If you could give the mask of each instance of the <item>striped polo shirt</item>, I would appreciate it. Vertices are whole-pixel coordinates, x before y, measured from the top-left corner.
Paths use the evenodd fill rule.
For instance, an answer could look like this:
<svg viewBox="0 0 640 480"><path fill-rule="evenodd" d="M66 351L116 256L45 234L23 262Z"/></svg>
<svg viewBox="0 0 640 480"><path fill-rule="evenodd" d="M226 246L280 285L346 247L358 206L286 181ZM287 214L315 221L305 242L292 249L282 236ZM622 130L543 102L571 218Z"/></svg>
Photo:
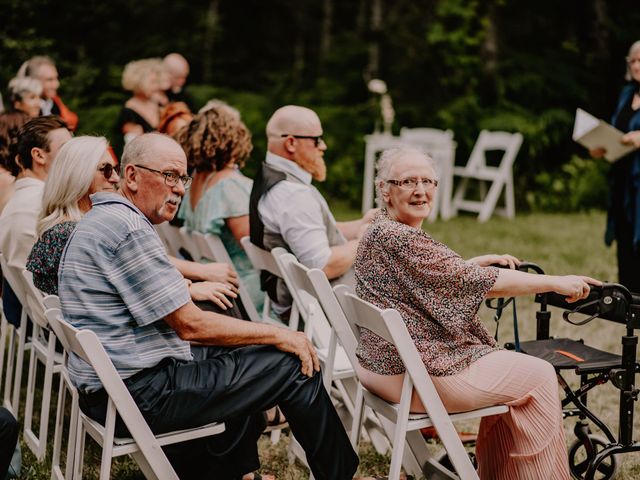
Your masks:
<svg viewBox="0 0 640 480"><path fill-rule="evenodd" d="M93 207L78 224L64 250L59 269L59 294L64 318L77 328L94 330L121 377L125 379L146 368L152 367L166 357L188 360L192 359L189 343L180 339L175 331L164 321L164 317L191 301L189 291L182 276L170 262L161 241L152 225L137 207L117 193L97 193L91 197ZM71 380L80 391L87 393L100 389L102 385L95 371L81 358L71 353L68 364Z"/></svg>

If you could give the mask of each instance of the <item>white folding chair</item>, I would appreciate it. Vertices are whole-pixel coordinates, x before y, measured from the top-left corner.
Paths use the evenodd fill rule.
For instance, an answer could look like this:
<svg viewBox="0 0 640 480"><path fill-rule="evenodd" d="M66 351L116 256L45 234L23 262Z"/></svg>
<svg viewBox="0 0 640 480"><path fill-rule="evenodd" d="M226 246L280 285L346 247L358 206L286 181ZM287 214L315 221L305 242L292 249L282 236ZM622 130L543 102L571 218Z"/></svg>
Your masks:
<svg viewBox="0 0 640 480"><path fill-rule="evenodd" d="M181 244L181 239L178 227L172 225L168 222L163 222L163 223L155 225L155 229L166 247L168 255L175 257L179 257L179 251Z"/></svg>
<svg viewBox="0 0 640 480"><path fill-rule="evenodd" d="M194 242L201 255L201 258L209 261L225 263L234 265L221 239L217 235L207 234L206 235L196 231L192 231L191 235ZM259 321L260 317L248 291L239 278L239 296L246 311L251 321Z"/></svg>
<svg viewBox="0 0 640 480"><path fill-rule="evenodd" d="M283 279L282 272L270 252L263 249L253 244L248 236L241 238L241 243L254 269L259 270L265 270ZM297 330L299 321L299 309L295 301L292 304L289 320L289 328ZM265 298L262 316L262 322L274 323L270 316L271 306L271 299L265 291Z"/></svg>
<svg viewBox="0 0 640 480"><path fill-rule="evenodd" d="M61 313L59 298L54 295L44 297L43 302L46 308L45 313L50 326L63 347L63 358L61 363L60 378L54 435L52 458L52 480L72 480L74 473L74 462L78 421L80 416L78 391L71 381L67 367L67 352L71 351L71 346L68 342L58 322L58 317ZM66 404L66 396L68 392L71 397L70 410L70 417L68 433L65 474L63 474L60 463L63 439Z"/></svg>
<svg viewBox="0 0 640 480"><path fill-rule="evenodd" d="M180 242L179 250L184 250L190 255L192 260L196 262L200 262L202 255L200 250L198 246L195 242L187 228L183 226L178 230Z"/></svg>
<svg viewBox="0 0 640 480"><path fill-rule="evenodd" d="M74 469L73 478L82 478L82 470L85 434L88 433L102 448L102 456L100 472L100 480L109 480L112 457L128 454L135 459L147 479L179 479L161 448L162 446L218 434L224 431L224 424L214 423L195 428L155 435L153 434L95 333L90 330L79 330L63 320L59 311L53 309L48 312L49 321L61 338L64 338L70 350L91 365L96 372L108 396L107 416L104 426L86 416L80 411L80 420L78 424L74 457ZM119 438L114 436L115 423L118 413L131 434L132 438Z"/></svg>
<svg viewBox="0 0 640 480"><path fill-rule="evenodd" d="M397 310L391 309L382 310L356 296L345 286L339 285L333 289L355 335L359 337L361 328L367 329L395 346L406 370L399 404L394 404L385 400L370 392L360 385L356 406L356 419L362 418L365 404L395 423L395 431L389 476L390 480L399 479L404 442L407 432L427 427L434 426L460 479L479 479L476 471L454 427L452 422L505 413L509 410L505 404L450 415L444 407L402 318ZM427 414L411 414L410 409L412 394L415 389L426 410ZM361 420L355 423L351 438L355 447L359 441ZM429 464L441 471L444 467L436 465L432 459Z"/></svg>
<svg viewBox="0 0 640 480"><path fill-rule="evenodd" d="M2 317L1 323L0 344L0 366L5 368L5 372L3 392L3 405L18 419L19 411L24 353L31 349L31 342L27 340L28 306L26 299L24 285L20 277L13 269L9 267L5 258L0 252L0 265L5 279L15 294L22 306L22 311L18 328L7 321L6 314ZM3 363L6 355L6 365Z"/></svg>
<svg viewBox="0 0 640 480"><path fill-rule="evenodd" d="M295 256L279 246L271 251L279 267L288 288L292 295L302 317L305 322L305 332L317 348L317 353L324 367L324 383L330 394L332 383L335 381L341 397L350 414L353 415L353 401L344 389L342 380L356 376L351 362L343 348L338 344L338 340L312 291L312 287L307 276L308 268L298 262Z"/></svg>
<svg viewBox="0 0 640 480"><path fill-rule="evenodd" d="M60 373L63 359L61 354L56 352L56 336L50 329L45 314L45 309L42 293L34 286L31 272L23 270L23 278L26 289L26 300L29 305L30 317L33 321L33 325L27 383L24 422L24 438L27 445L40 462L44 459L46 452L52 388L54 375ZM38 364L42 364L44 371L43 382L41 390L41 398L39 424L39 431L37 435L33 428L33 421L34 401L36 397Z"/></svg>
<svg viewBox="0 0 640 480"><path fill-rule="evenodd" d="M474 146L466 166L454 168L454 175L462 178L455 192L452 203L452 213L456 215L458 210L464 210L478 213L478 221L483 222L489 219L494 211L508 218L515 218L515 204L512 167L523 141L523 137L521 133L493 132L482 130ZM479 181L480 200L471 200L466 197L468 185L471 178ZM487 165L486 156L487 151L504 151L498 167ZM503 190L505 194L505 208L497 208L498 201ZM491 184L487 192L485 183Z"/></svg>

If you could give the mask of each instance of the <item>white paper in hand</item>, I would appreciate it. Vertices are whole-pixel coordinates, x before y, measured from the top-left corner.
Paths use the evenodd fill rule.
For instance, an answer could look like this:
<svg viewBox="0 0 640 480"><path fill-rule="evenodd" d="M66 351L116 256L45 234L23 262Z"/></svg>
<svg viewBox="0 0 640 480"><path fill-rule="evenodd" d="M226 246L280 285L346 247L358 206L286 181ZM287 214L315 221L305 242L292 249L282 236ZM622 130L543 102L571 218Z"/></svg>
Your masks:
<svg viewBox="0 0 640 480"><path fill-rule="evenodd" d="M572 139L589 149L605 148L606 152L604 156L609 162L613 162L633 151L637 148L632 145L626 145L621 142L623 133L607 123L598 119L582 109L578 108L576 111L576 115Z"/></svg>

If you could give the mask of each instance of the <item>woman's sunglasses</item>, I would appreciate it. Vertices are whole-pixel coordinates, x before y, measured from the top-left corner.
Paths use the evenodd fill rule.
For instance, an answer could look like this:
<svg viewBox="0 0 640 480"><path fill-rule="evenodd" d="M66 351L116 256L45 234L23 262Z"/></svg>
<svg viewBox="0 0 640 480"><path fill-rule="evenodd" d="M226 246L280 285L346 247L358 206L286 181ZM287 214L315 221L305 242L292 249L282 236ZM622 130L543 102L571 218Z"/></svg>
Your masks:
<svg viewBox="0 0 640 480"><path fill-rule="evenodd" d="M118 176L120 175L120 166L118 165L114 165L107 163L102 167L97 170L102 172L105 179L108 180L110 179L114 171L115 171Z"/></svg>

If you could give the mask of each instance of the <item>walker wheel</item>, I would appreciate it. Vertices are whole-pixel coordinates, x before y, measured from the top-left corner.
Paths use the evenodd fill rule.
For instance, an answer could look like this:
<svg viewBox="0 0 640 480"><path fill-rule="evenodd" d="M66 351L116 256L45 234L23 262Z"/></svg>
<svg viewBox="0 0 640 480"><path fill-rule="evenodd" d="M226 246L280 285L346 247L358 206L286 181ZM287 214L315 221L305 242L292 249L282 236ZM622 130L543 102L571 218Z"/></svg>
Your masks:
<svg viewBox="0 0 640 480"><path fill-rule="evenodd" d="M591 434L583 441L578 439L570 446L568 454L569 464L570 470L573 478L577 480L584 480L588 468L593 458L609 444L607 440L600 436ZM598 467L596 474L594 478L598 480L608 480L614 478L617 468L617 462L616 457L612 455L606 458Z"/></svg>

